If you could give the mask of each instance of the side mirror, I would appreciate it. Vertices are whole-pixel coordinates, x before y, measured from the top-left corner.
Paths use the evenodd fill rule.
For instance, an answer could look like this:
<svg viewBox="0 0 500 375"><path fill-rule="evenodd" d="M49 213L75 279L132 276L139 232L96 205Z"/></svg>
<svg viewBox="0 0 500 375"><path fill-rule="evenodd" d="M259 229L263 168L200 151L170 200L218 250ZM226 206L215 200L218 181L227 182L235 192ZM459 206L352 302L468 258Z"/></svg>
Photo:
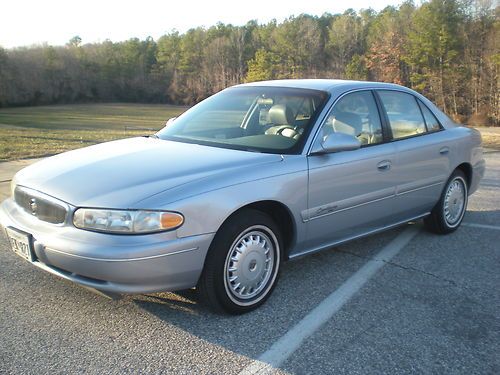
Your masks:
<svg viewBox="0 0 500 375"><path fill-rule="evenodd" d="M166 127L172 124L177 117L173 117L169 119L168 119L164 126Z"/></svg>
<svg viewBox="0 0 500 375"><path fill-rule="evenodd" d="M317 142L313 149L311 154L323 154L343 151L347 151L356 150L360 148L361 144L359 140L355 137L347 134L341 133L333 133L324 137L324 139L318 144Z"/></svg>

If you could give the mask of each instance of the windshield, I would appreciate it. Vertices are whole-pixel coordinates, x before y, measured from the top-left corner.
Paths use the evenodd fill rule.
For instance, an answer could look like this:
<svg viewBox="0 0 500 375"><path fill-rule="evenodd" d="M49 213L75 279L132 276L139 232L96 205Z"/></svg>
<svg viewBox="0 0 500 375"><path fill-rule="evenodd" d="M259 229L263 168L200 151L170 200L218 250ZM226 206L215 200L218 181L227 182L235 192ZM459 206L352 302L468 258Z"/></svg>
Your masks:
<svg viewBox="0 0 500 375"><path fill-rule="evenodd" d="M328 96L326 92L316 90L274 87L250 87L246 86L227 89L203 101L183 114L162 130L156 135L161 139L192 143L243 150L274 153L296 153L300 152L317 115L321 110Z"/></svg>

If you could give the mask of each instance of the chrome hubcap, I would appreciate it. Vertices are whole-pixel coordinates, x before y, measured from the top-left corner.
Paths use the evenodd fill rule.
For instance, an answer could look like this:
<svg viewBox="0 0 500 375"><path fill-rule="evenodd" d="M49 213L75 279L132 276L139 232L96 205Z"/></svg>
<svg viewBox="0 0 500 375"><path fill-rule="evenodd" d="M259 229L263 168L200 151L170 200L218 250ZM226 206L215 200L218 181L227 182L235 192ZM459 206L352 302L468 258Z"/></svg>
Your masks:
<svg viewBox="0 0 500 375"><path fill-rule="evenodd" d="M462 179L456 178L449 185L445 195L444 204L444 211L445 219L448 224L452 226L458 223L463 215L465 207L466 197L466 190L465 185Z"/></svg>
<svg viewBox="0 0 500 375"><path fill-rule="evenodd" d="M256 226L248 229L240 235L232 245L227 257L225 265L225 286L230 295L240 300L249 300L255 297L270 285L269 281L271 277L275 276L274 268L277 252L275 239L271 232L264 231L265 227Z"/></svg>

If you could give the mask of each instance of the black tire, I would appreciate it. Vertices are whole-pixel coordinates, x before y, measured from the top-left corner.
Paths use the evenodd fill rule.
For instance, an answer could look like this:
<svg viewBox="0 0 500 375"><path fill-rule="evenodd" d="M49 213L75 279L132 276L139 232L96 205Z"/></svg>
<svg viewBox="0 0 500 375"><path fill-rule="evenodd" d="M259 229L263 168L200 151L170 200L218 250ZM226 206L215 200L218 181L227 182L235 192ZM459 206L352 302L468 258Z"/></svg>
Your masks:
<svg viewBox="0 0 500 375"><path fill-rule="evenodd" d="M207 254L203 271L197 286L201 301L214 311L219 313L242 314L255 309L265 302L272 292L278 280L283 248L280 230L273 220L263 212L251 209L245 209L231 216L222 226L216 234ZM245 288L236 287L239 276L243 284L257 283L255 288L248 287L248 295L244 296ZM236 276L236 281L229 281ZM236 269L235 273L230 271ZM267 249L268 253L264 254Z"/></svg>
<svg viewBox="0 0 500 375"><path fill-rule="evenodd" d="M466 177L462 171L457 169L451 175L444 188L439 201L433 209L430 215L424 219L424 224L429 231L439 234L446 234L454 232L460 225L463 219L467 207L468 199L468 187ZM455 192L454 194L458 194L454 201L449 202L449 198L453 198L450 194L450 189L461 190L459 193ZM458 210L456 216L450 214L450 210L446 207L450 205ZM458 207L457 203L461 194L463 197L463 204Z"/></svg>

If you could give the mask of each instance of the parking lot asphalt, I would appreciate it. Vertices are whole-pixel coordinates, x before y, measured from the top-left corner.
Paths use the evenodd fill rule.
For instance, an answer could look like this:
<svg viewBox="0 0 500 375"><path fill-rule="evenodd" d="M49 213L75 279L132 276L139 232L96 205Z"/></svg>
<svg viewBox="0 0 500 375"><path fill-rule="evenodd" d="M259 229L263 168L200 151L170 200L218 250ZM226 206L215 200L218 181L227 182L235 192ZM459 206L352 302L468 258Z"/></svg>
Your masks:
<svg viewBox="0 0 500 375"><path fill-rule="evenodd" d="M37 269L11 252L4 237L0 237L0 374L56 374L60 373L121 374L127 373L230 374L246 373L272 354L271 347L281 341L285 350L287 333L292 332L303 335L298 348L285 355L277 368L265 368L273 373L308 374L500 374L500 152L490 152L485 155L488 170L478 192L471 197L463 226L449 236L439 236L426 232L420 223L401 227L284 264L278 286L266 304L252 313L236 317L212 314L199 304L196 290L146 295L128 296L120 300L109 300ZM314 329L303 323L320 316L314 312L331 297L344 290L350 291L348 298L325 318L325 323ZM380 258L380 253L410 230L417 233L390 258ZM355 289L349 288L355 275L374 262L383 262Z"/></svg>
<svg viewBox="0 0 500 375"><path fill-rule="evenodd" d="M14 174L21 169L41 159L37 158L38 159L26 159L7 162L0 162L0 201L2 201L8 197L10 193L10 187L9 189L11 179Z"/></svg>

